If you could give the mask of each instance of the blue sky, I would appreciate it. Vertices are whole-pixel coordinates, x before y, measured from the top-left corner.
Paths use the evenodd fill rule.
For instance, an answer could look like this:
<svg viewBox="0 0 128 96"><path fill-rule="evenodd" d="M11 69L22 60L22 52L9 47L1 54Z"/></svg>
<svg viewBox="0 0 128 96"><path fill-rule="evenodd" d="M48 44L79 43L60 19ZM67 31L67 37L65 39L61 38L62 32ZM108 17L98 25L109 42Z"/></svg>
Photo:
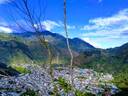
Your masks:
<svg viewBox="0 0 128 96"><path fill-rule="evenodd" d="M71 38L78 37L88 42L96 47L103 48L109 48L119 46L127 42L128 42L128 0L67 0L67 7L68 27L68 31ZM63 22L63 0L42 0L44 1L43 6L46 6L45 14L45 18L43 19L42 20L42 25L46 27L44 28L50 31L58 33L64 35ZM14 23L15 22L9 18L12 13L10 10L16 9L14 7L10 7L11 2L7 2L10 0L0 0L0 31L8 32L12 32L15 31L7 26ZM35 3L39 0L32 0L32 5L37 4ZM17 16L18 17L16 12L14 11L13 10L13 15ZM17 22L18 21L22 21L22 18L17 18ZM18 0L14 1L18 2ZM37 7L37 5L34 6Z"/></svg>

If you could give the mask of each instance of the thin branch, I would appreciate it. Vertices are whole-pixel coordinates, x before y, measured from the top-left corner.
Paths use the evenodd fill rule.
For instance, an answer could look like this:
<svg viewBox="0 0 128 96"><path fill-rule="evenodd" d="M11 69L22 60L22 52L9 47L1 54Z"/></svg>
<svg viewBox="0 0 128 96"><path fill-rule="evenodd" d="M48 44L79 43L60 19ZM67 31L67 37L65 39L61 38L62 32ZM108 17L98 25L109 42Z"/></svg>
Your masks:
<svg viewBox="0 0 128 96"><path fill-rule="evenodd" d="M68 49L70 56L70 68L71 82L72 86L73 84L73 57L74 59L72 51L70 47L69 39L67 27L67 11L66 4L66 0L64 0L64 28L66 36L66 41Z"/></svg>

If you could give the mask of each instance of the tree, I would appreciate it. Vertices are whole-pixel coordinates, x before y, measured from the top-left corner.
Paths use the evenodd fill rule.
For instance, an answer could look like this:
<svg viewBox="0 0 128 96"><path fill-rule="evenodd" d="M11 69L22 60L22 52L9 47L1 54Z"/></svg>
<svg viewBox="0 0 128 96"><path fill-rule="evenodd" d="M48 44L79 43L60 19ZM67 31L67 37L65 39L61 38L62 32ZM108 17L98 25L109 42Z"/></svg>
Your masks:
<svg viewBox="0 0 128 96"><path fill-rule="evenodd" d="M42 33L44 29L43 27L45 27L42 24L42 20L44 19L45 15L46 14L43 14L45 10L46 6L43 6L42 8L42 6L44 2L41 0L37 0L37 6L33 5L32 4L33 1L31 0L12 0L11 4L14 8L15 7L16 10L14 10L16 14L15 15L15 16L12 15L11 17L14 21L16 24L16 26L20 28L20 30L25 31L23 32L27 32L31 31L36 32L37 39L39 40L40 44L40 46L44 47L47 50L48 54L48 65L46 64L45 66L46 68L49 67L48 69L50 69L50 71L52 71L52 64L51 66L52 61L52 52L50 46L45 37ZM17 18L19 18L23 21L22 22L17 20ZM48 66L49 64L50 66ZM49 72L51 73L53 72Z"/></svg>
<svg viewBox="0 0 128 96"><path fill-rule="evenodd" d="M70 76L71 80L71 84L73 85L73 55L70 45L69 41L69 37L67 27L67 10L66 6L67 4L66 0L64 0L64 28L66 36L66 41L69 53L70 53L70 74L71 78Z"/></svg>

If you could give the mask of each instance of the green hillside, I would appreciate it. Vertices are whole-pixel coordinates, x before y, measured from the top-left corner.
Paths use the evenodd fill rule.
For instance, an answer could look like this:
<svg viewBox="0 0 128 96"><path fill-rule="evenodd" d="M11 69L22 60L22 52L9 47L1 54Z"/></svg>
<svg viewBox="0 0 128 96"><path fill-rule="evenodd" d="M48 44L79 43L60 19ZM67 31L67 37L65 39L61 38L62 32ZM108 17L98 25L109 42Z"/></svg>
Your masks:
<svg viewBox="0 0 128 96"><path fill-rule="evenodd" d="M97 71L104 72L109 72L114 73L124 68L124 67L128 65L128 44L125 44L121 46L116 48L106 49L107 50L103 49L94 48L93 46L86 42L78 38L73 38L75 39L70 39L69 38L74 57L74 66L78 66L84 68L89 68L93 69ZM15 64L22 63L20 64L29 63L31 64L33 62L36 64L46 64L48 59L47 49L44 48L46 47L41 46L36 34L33 32L30 32L26 33L15 33L11 34L1 33L0 38L0 62L2 62L8 64ZM62 36L58 34L47 31L44 31L46 32L40 34L40 36L41 38L43 34L44 35L52 51L53 61L52 59L52 64L69 64L70 57L67 49L65 37Z"/></svg>
<svg viewBox="0 0 128 96"><path fill-rule="evenodd" d="M79 56L75 58L75 62L74 60L75 65L86 68L91 68L97 71L103 72L107 72L112 73L118 72L127 66L128 66L128 43L125 44L119 47L105 50L103 49L98 49L91 51L85 51L85 52L80 54Z"/></svg>

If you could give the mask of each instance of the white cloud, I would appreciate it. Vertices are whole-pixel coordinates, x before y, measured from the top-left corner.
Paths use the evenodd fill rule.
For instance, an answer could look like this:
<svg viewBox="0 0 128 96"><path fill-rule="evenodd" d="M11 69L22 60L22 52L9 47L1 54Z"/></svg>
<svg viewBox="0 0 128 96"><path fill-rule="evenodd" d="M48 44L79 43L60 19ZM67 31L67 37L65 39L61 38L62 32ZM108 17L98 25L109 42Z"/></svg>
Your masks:
<svg viewBox="0 0 128 96"><path fill-rule="evenodd" d="M93 41L92 39L85 37L86 38L82 38L82 39L92 45L97 48L102 48L101 45Z"/></svg>
<svg viewBox="0 0 128 96"><path fill-rule="evenodd" d="M117 12L119 13L110 17L104 18L98 18L89 20L89 25L85 25L82 29L83 30L90 30L88 31L92 30L96 30L100 28L100 29L104 29L107 28L107 29L111 27L112 26L114 26L119 25L119 26L123 24L126 24L124 25L128 24L128 9L124 9L126 10L123 10L119 12Z"/></svg>
<svg viewBox="0 0 128 96"><path fill-rule="evenodd" d="M45 20L47 21L43 21L42 24L45 28L46 30L50 31L57 27L61 27L60 26L57 22L49 20Z"/></svg>
<svg viewBox="0 0 128 96"><path fill-rule="evenodd" d="M0 18L0 32L11 33L13 31L8 25L3 18Z"/></svg>
<svg viewBox="0 0 128 96"><path fill-rule="evenodd" d="M1 17L0 20L0 29L1 27L0 31L7 31L8 33L12 32L13 29L13 32L19 32L23 31L22 32L26 30L29 31L35 31L31 28L32 27L28 25L25 21L21 20L17 20L16 22L22 27L24 28L22 29L14 22L11 22L9 25L6 21L5 23L5 19L4 21ZM64 26L63 22L59 21L46 20L41 22L42 26L43 27L39 30L44 30L53 31L57 29L58 27L60 31L61 28L61 32L64 28ZM70 29L74 29L77 28L73 25L67 25L67 28ZM37 27L37 24L35 24L35 27Z"/></svg>
<svg viewBox="0 0 128 96"><path fill-rule="evenodd" d="M0 32L11 33L13 32L13 30L7 27L0 26Z"/></svg>
<svg viewBox="0 0 128 96"><path fill-rule="evenodd" d="M92 38L92 40L98 43L102 43L101 42L103 43L103 41L106 42L106 41L117 42L113 40L116 39L124 39L125 41L127 40L128 42L128 34L127 36L128 32L128 9L125 9L118 12L118 13L110 17L108 17L102 18L102 17L89 20L89 24L84 26L85 27L83 27L80 29L86 31L84 32L86 33L82 34L83 38ZM125 34L125 35L123 34L124 32ZM98 39L100 40L97 40Z"/></svg>
<svg viewBox="0 0 128 96"><path fill-rule="evenodd" d="M51 31L55 29L56 28L64 28L64 25L62 21L57 21L59 22L48 20L44 21L43 20L42 24L45 29L49 31ZM75 29L77 27L74 25L67 25L67 28L70 29Z"/></svg>

